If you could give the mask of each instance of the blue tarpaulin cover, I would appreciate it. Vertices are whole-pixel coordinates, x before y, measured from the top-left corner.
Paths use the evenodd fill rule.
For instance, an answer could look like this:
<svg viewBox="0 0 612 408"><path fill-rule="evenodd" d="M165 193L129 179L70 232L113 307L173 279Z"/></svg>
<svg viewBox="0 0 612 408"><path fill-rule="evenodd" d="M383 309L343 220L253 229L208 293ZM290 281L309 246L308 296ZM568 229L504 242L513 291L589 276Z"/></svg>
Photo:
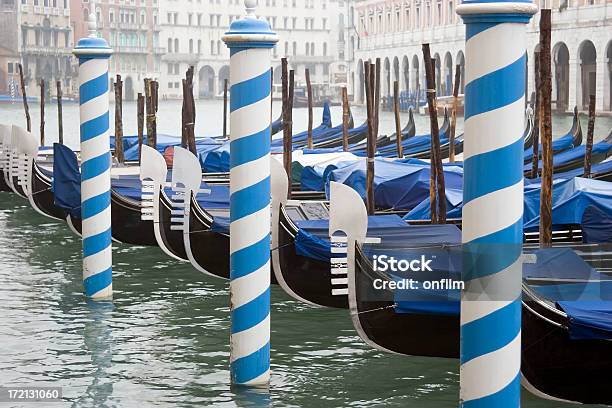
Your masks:
<svg viewBox="0 0 612 408"><path fill-rule="evenodd" d="M571 148L573 147L573 135L569 133L554 140L553 139L552 145L552 149L553 153L557 153ZM524 161L531 161L533 157L533 146L532 146L524 150ZM542 147L540 143L538 152L541 157Z"/></svg>
<svg viewBox="0 0 612 408"><path fill-rule="evenodd" d="M576 166L583 170L583 165L586 148L585 144L577 147L573 148L557 153L553 157L553 168L557 168L574 162ZM592 145L592 156L601 155L609 155L612 148L612 144L604 142L600 142ZM524 171L531 171L533 167L531 163L524 164ZM542 169L542 162L540 159L539 164L539 168Z"/></svg>
<svg viewBox="0 0 612 408"><path fill-rule="evenodd" d="M55 205L65 210L71 215L76 218L80 218L81 214L81 199L80 172L77 158L75 153L69 147L55 142L53 146L54 153L52 187Z"/></svg>
<svg viewBox="0 0 612 408"><path fill-rule="evenodd" d="M569 328L570 338L577 340L590 339L603 339L608 340L612 339L612 282L594 282L536 286L532 287L541 295L556 301L556 304L569 316Z"/></svg>
<svg viewBox="0 0 612 408"><path fill-rule="evenodd" d="M608 214L604 211L594 206L590 206L585 209L583 214L581 227L582 229L582 238L584 243L612 243L612 215Z"/></svg>
<svg viewBox="0 0 612 408"><path fill-rule="evenodd" d="M581 178L574 178L569 180L561 179L554 180L553 189L553 198L552 217L554 225L581 224L584 211L587 207L592 206L598 208L606 214L612 215L612 183L604 181ZM524 213L523 220L525 229L536 229L539 225L540 191L540 182L534 182L525 186L524 207ZM462 218L462 200L457 202L458 195L456 191L447 191L447 218ZM425 220L430 218L429 203L429 198L425 198L422 203L417 206L403 218L407 220Z"/></svg>
<svg viewBox="0 0 612 408"><path fill-rule="evenodd" d="M411 209L416 206L429 196L430 164L415 164L398 161L388 161L381 159L376 159L375 164L374 191L375 203L378 208L401 210ZM364 198L366 191L366 165L365 160L359 160L328 172L326 183L326 192L329 193L329 181L335 181L350 186ZM445 187L448 191L449 197L453 202L462 198L452 196L452 191L460 191L462 187L462 181L463 169L459 166L450 166L444 166Z"/></svg>

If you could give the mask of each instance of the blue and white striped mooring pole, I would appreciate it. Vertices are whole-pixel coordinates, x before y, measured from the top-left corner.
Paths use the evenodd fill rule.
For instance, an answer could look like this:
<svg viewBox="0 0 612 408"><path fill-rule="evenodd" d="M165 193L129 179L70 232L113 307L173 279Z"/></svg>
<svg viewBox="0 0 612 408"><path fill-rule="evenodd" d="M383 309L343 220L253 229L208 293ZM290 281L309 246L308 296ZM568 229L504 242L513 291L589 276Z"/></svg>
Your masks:
<svg viewBox="0 0 612 408"><path fill-rule="evenodd" d="M460 399L462 407L484 407L507 408L520 407L521 317L523 182L523 137L526 60L526 24L538 8L529 1L507 1L466 0L456 9L466 25L464 186L462 239L464 247L464 263L462 277L466 286L461 299Z"/></svg>
<svg viewBox="0 0 612 408"><path fill-rule="evenodd" d="M81 170L81 200L83 263L83 279L85 296L95 299L103 299L112 296L112 248L111 237L110 172L111 160L109 138L108 63L112 50L104 39L97 37L93 3L89 17L89 36L80 40L73 51L79 60L79 83Z"/></svg>
<svg viewBox="0 0 612 408"><path fill-rule="evenodd" d="M254 14L257 0L244 0L247 16L232 23L223 39L230 51L230 261L231 333L230 366L232 383L251 386L268 385L270 376L270 203L270 117L271 113L270 100L270 50L278 40L267 22L256 18Z"/></svg>

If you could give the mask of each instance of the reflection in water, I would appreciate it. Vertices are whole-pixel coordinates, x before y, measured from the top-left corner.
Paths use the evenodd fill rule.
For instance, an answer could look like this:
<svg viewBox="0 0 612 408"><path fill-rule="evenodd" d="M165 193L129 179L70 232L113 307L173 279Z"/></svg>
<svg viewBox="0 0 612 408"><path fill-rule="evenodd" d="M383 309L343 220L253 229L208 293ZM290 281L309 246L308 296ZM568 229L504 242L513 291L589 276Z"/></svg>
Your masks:
<svg viewBox="0 0 612 408"><path fill-rule="evenodd" d="M428 408L456 407L458 399L458 362L454 360L403 357L380 353L364 345L353 329L347 311L313 308L291 300L277 287L272 287L271 385L268 390L235 389L229 385L229 303L227 282L206 277L184 263L178 263L164 256L159 249L119 245L114 246L113 302L87 302L82 293L82 270L80 242L63 223L54 223L34 213L24 201L11 194L0 194L0 385L62 386L64 401L48 407L145 407L149 406L288 407L390 406ZM523 408L560 407L560 403L550 403L523 393Z"/></svg>
<svg viewBox="0 0 612 408"><path fill-rule="evenodd" d="M83 332L84 345L91 356L91 362L95 368L92 374L91 383L87 388L85 394L75 401L76 405L83 405L85 399L91 399L95 403L92 405L104 406L113 393L113 388L112 377L108 375L108 370L112 365L113 345L112 330L109 323L114 309L113 301L93 301L89 299L85 301L88 310L87 319Z"/></svg>

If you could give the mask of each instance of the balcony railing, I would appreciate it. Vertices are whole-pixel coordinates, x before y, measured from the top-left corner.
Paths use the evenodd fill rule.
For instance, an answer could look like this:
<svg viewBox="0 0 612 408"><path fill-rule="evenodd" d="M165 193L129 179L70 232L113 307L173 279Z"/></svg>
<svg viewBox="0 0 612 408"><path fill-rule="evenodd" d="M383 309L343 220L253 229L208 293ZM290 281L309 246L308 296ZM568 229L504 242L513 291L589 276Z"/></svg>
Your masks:
<svg viewBox="0 0 612 408"><path fill-rule="evenodd" d="M22 47L22 51L27 54L32 54L49 56L72 55L72 48L64 47L47 46L35 45L25 45Z"/></svg>
<svg viewBox="0 0 612 408"><path fill-rule="evenodd" d="M145 47L137 46L113 46L114 53L117 54L146 54L150 51Z"/></svg>

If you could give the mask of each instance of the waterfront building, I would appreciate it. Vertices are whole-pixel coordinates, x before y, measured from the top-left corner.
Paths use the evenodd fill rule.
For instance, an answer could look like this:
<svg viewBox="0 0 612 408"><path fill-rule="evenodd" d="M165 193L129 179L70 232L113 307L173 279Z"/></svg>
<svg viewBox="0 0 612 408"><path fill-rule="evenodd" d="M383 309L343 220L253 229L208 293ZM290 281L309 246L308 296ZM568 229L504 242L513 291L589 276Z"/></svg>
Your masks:
<svg viewBox="0 0 612 408"><path fill-rule="evenodd" d="M162 60L160 87L160 96L168 98L182 97L181 80L190 64L195 66L194 93L197 98L209 98L219 96L223 91L224 80L229 78L229 51L220 40L231 23L244 14L243 0L160 0L159 10L162 28L160 41L167 51ZM296 85L305 85L304 68L310 68L312 83L322 89L334 89L346 85L348 68L345 36L348 30L345 17L349 2L342 0L260 0L257 10L258 16L266 19L279 35L280 40L272 52L273 82L279 86L281 81L280 58L287 57L291 68L296 70Z"/></svg>
<svg viewBox="0 0 612 408"><path fill-rule="evenodd" d="M363 101L363 61L380 57L382 62L382 82L381 91L384 96L392 94L392 81L399 80L401 90L412 92L425 89L425 75L421 45L429 42L436 69L436 83L439 95L449 95L452 91L455 64L464 65L465 26L454 10L457 4L456 0L355 0L353 17L356 28L350 40L355 46L353 74L349 81L356 100ZM536 0L537 6L552 8L552 55L553 109L564 111L572 110L575 104L582 110L587 110L589 95L595 94L597 111L612 111L612 0ZM539 40L539 13L527 25L528 90L533 91L534 56ZM461 91L464 85L462 76Z"/></svg>
<svg viewBox="0 0 612 408"><path fill-rule="evenodd" d="M84 38L87 34L87 22L91 4L95 4L98 34L107 40L113 51L109 67L109 76L114 79L117 74L121 74L124 83L123 88L125 100L134 100L137 92L143 92L144 86L144 78L159 79L161 57L167 50L159 46L160 25L159 20L159 7L158 0L103 0L92 3L88 0L70 0L72 4L71 23L74 30L74 38Z"/></svg>
<svg viewBox="0 0 612 408"><path fill-rule="evenodd" d="M0 0L0 38L4 39L0 47L0 95L5 95L14 96L18 95L18 75L17 66L19 62L18 34L19 30L17 22L18 5L16 0Z"/></svg>
<svg viewBox="0 0 612 408"><path fill-rule="evenodd" d="M31 95L37 95L33 88L38 86L38 82L41 78L51 85L48 89L55 89L55 80L62 80L64 89L70 90L72 86L72 49L73 43L70 22L70 5L68 0L2 0L3 7L7 5L14 7L15 15L12 22L8 22L10 28L3 26L1 35L4 47L11 47L15 43L24 69L24 79ZM12 68L13 78L16 78L17 70L13 60Z"/></svg>

